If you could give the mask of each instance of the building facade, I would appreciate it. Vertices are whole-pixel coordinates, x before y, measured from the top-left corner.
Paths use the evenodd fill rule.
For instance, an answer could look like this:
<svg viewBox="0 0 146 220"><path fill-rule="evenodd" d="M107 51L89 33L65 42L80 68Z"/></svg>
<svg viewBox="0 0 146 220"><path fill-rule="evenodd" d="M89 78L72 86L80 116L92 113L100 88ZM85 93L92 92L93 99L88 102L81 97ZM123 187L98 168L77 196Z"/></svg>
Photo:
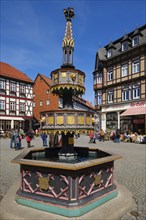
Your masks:
<svg viewBox="0 0 146 220"><path fill-rule="evenodd" d="M31 128L32 124L33 110L33 81L25 74L6 63L2 62L0 62L0 131L3 132L8 131L11 129L17 129L21 128L25 131Z"/></svg>
<svg viewBox="0 0 146 220"><path fill-rule="evenodd" d="M41 114L43 118L44 115L46 111L47 112L51 110L58 110L63 108L63 101L62 97L60 97L52 93L50 89L51 83L51 79L42 74L38 74L34 82L33 95L33 115L34 113L33 128L35 129L39 127L40 125ZM79 96L73 96L73 105L74 109L86 111L90 111L94 112L95 110L94 106L91 103Z"/></svg>
<svg viewBox="0 0 146 220"><path fill-rule="evenodd" d="M146 133L146 24L143 27L137 28L133 31L110 43L103 48L100 48L96 55L95 68L93 75L94 81L95 103L95 108L98 114L100 121L100 127L105 130L110 129L110 130L119 128L123 131L136 131L140 130L142 133Z"/></svg>
<svg viewBox="0 0 146 220"><path fill-rule="evenodd" d="M35 129L39 127L40 127L40 112L52 110L57 110L58 108L58 98L57 96L52 94L50 90L51 83L51 79L42 74L38 74L35 79L34 81L33 96L33 114L34 118L33 123L33 128Z"/></svg>

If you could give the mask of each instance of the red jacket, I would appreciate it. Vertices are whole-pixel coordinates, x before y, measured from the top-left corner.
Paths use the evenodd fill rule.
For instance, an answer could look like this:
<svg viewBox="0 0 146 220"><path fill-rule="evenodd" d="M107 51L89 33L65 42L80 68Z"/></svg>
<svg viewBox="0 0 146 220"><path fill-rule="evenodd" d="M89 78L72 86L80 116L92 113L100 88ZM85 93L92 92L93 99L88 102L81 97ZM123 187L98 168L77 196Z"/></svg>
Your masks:
<svg viewBox="0 0 146 220"><path fill-rule="evenodd" d="M26 136L26 141L29 142L33 139L28 136Z"/></svg>

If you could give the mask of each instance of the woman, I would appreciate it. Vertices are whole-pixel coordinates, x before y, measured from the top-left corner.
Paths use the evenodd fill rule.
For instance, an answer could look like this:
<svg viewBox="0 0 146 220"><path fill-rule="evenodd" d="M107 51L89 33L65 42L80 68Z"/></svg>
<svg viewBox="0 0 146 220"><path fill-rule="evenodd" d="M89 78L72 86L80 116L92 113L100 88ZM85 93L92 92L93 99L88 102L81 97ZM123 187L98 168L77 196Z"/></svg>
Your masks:
<svg viewBox="0 0 146 220"><path fill-rule="evenodd" d="M31 141L33 136L31 132L32 131L27 131L26 134L26 139L28 149L30 146Z"/></svg>

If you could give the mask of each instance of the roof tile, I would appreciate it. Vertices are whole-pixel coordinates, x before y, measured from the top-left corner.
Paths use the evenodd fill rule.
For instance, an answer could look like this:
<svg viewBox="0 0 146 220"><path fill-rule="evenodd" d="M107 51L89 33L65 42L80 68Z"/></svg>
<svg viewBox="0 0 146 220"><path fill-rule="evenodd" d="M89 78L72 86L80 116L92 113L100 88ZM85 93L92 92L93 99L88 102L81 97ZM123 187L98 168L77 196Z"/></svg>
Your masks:
<svg viewBox="0 0 146 220"><path fill-rule="evenodd" d="M0 76L7 77L17 80L28 82L33 83L33 81L24 73L20 71L8 64L3 62L0 62Z"/></svg>

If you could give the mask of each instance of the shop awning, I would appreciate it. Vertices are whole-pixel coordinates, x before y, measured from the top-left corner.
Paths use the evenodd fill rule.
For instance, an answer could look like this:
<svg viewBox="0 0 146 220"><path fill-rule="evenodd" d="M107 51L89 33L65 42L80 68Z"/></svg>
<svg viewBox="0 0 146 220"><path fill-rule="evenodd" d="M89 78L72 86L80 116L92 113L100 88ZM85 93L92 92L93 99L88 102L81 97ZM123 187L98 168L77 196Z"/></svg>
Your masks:
<svg viewBox="0 0 146 220"><path fill-rule="evenodd" d="M10 120L19 121L23 121L25 120L21 117L12 117L4 116L0 116L0 120Z"/></svg>
<svg viewBox="0 0 146 220"><path fill-rule="evenodd" d="M138 107L132 107L124 111L120 116L124 116L139 115L146 114L146 106L142 106Z"/></svg>

